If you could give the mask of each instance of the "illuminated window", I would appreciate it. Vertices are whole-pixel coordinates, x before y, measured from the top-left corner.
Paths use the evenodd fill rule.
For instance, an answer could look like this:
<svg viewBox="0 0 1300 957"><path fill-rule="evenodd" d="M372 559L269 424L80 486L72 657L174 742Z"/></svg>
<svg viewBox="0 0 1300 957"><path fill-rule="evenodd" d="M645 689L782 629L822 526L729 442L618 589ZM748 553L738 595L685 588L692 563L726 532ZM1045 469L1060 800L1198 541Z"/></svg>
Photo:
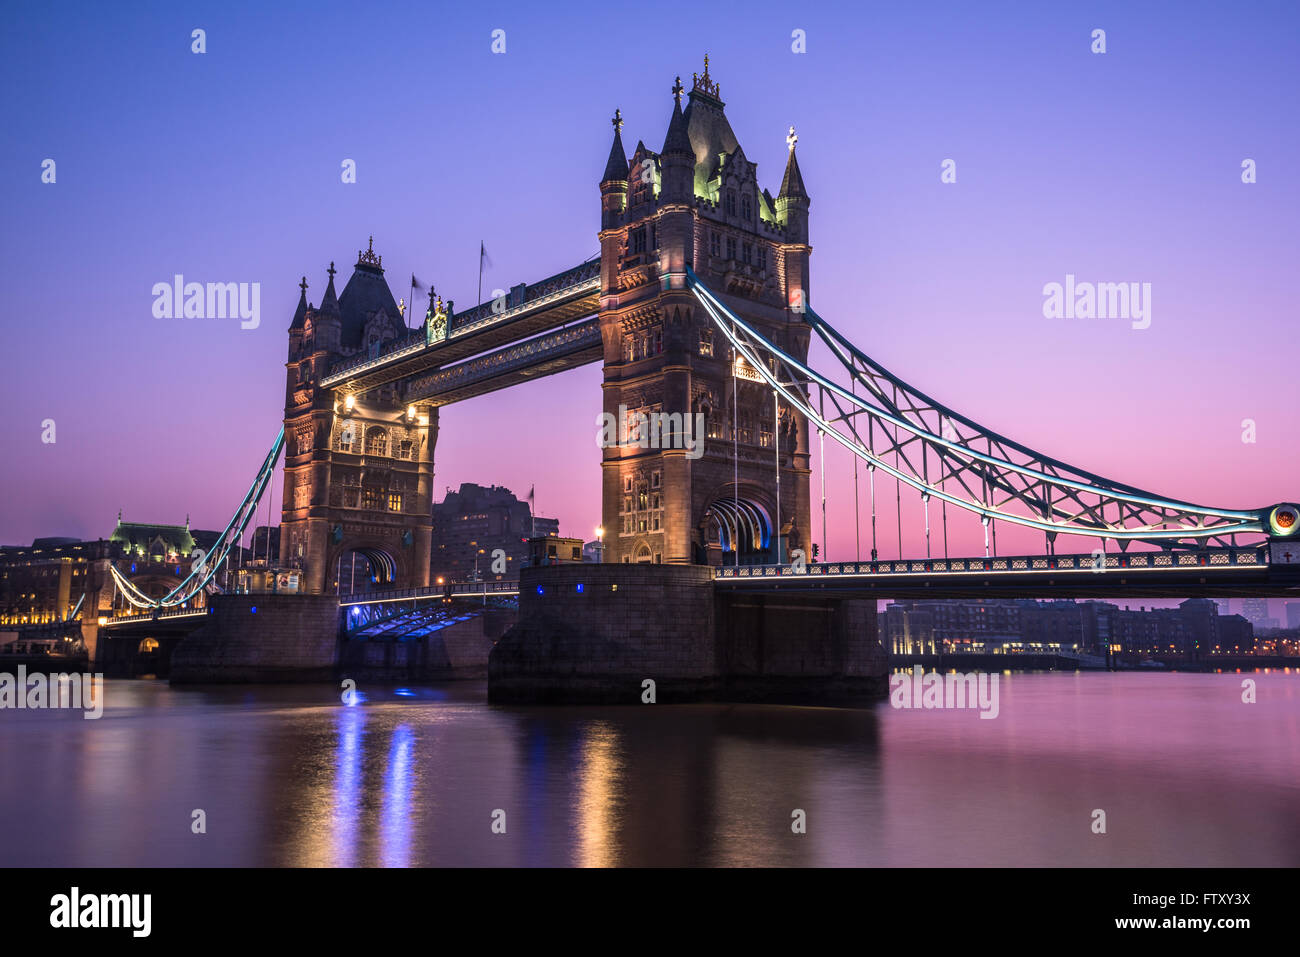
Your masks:
<svg viewBox="0 0 1300 957"><path fill-rule="evenodd" d="M397 492L390 492L388 496L388 511L402 512L402 501L403 497L401 493Z"/></svg>
<svg viewBox="0 0 1300 957"><path fill-rule="evenodd" d="M366 454L370 455L383 456L387 455L387 435L384 429L377 427L373 427L366 432Z"/></svg>
<svg viewBox="0 0 1300 957"><path fill-rule="evenodd" d="M713 333L712 329L705 329L700 331L699 340L699 355L709 357L713 357Z"/></svg>

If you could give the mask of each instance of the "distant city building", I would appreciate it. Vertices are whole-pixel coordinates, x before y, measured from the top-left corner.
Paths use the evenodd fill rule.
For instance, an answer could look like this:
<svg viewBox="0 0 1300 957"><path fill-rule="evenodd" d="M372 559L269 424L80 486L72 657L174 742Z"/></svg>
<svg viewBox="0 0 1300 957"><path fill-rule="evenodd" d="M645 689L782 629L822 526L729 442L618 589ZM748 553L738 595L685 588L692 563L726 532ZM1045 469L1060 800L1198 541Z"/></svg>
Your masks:
<svg viewBox="0 0 1300 957"><path fill-rule="evenodd" d="M250 559L264 563L270 562L273 566L278 562L280 551L280 526L269 526L270 545L268 550L268 526L261 526L254 528L250 549Z"/></svg>
<svg viewBox="0 0 1300 957"><path fill-rule="evenodd" d="M1219 615L1219 605L1210 599L1188 599L1176 609L1127 610L1105 602L1005 600L902 601L889 604L881 616L881 632L892 655L1058 653L1063 652L1105 654L1108 650L1123 655L1203 658L1217 654L1253 654L1254 636L1252 624L1239 615Z"/></svg>
<svg viewBox="0 0 1300 957"><path fill-rule="evenodd" d="M1286 627L1289 629L1300 628L1300 601L1287 601L1285 604L1285 615Z"/></svg>
<svg viewBox="0 0 1300 957"><path fill-rule="evenodd" d="M536 566L584 562L583 552L584 546L580 538L567 538L556 536L539 536L529 539L530 564Z"/></svg>
<svg viewBox="0 0 1300 957"><path fill-rule="evenodd" d="M176 561L189 556L195 550L195 540L190 532L188 515L184 526L145 524L123 522L119 511L117 524L110 536L110 541L121 545L124 556L142 558L152 562Z"/></svg>
<svg viewBox="0 0 1300 957"><path fill-rule="evenodd" d="M1253 623L1260 623L1269 617L1268 600L1263 598L1247 598L1242 600L1242 608L1241 613L1245 618Z"/></svg>
<svg viewBox="0 0 1300 957"><path fill-rule="evenodd" d="M431 556L431 580L473 580L477 574L480 580L508 579L518 575L518 569L530 559L528 539L535 536L556 536L559 531L559 520L533 516L529 504L518 499L511 490L501 486L486 487L473 483L463 483L457 491L448 490L442 502L433 504L433 530ZM504 572L493 570L494 557L505 560Z"/></svg>
<svg viewBox="0 0 1300 957"><path fill-rule="evenodd" d="M91 562L120 553L119 547L105 540L86 542L64 538L38 538L29 546L0 546L0 625L39 624L64 620L69 617L87 586Z"/></svg>

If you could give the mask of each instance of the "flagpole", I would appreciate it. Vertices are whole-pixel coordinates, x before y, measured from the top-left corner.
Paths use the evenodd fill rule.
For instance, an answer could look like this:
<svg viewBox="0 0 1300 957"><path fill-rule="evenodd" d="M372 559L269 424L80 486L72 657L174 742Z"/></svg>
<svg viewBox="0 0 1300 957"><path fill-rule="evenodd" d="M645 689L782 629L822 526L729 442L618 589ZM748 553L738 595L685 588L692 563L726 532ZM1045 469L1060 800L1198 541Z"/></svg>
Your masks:
<svg viewBox="0 0 1300 957"><path fill-rule="evenodd" d="M414 308L414 301L415 279L413 271L411 277L411 289L410 296L408 300L407 310L407 314L404 318L406 322L406 326L409 332L411 327L410 322L410 317Z"/></svg>
<svg viewBox="0 0 1300 957"><path fill-rule="evenodd" d="M483 266L483 261L485 249L483 240L481 240L480 248L479 269L477 298L477 302L476 306L481 306L481 285Z"/></svg>

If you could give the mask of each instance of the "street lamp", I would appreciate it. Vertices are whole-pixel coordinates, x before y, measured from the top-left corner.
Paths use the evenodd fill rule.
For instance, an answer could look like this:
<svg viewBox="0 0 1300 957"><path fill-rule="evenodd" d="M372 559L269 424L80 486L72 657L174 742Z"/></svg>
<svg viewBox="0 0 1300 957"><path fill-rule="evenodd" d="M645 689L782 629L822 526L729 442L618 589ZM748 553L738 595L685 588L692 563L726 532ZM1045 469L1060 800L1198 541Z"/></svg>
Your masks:
<svg viewBox="0 0 1300 957"><path fill-rule="evenodd" d="M598 541L598 546L597 550L598 556L598 563L603 563L603 537L604 531L603 526L598 526L595 530Z"/></svg>

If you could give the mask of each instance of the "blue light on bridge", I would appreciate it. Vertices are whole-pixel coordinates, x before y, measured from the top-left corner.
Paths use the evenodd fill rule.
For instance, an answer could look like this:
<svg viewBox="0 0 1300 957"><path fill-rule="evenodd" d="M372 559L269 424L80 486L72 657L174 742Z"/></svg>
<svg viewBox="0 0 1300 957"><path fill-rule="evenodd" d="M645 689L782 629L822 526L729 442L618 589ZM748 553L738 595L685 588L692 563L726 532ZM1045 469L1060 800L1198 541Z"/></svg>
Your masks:
<svg viewBox="0 0 1300 957"><path fill-rule="evenodd" d="M407 688L399 688L395 690L394 694L398 696L409 697L416 697L415 692L414 692Z"/></svg>
<svg viewBox="0 0 1300 957"><path fill-rule="evenodd" d="M543 595L544 593L544 587L538 584L537 589L537 594L539 595Z"/></svg>
<svg viewBox="0 0 1300 957"><path fill-rule="evenodd" d="M584 586L582 583L578 583L576 586L577 593L582 594L584 590Z"/></svg>
<svg viewBox="0 0 1300 957"><path fill-rule="evenodd" d="M130 567L131 574L135 574L137 569L136 563L132 563Z"/></svg>
<svg viewBox="0 0 1300 957"><path fill-rule="evenodd" d="M250 609L250 613L252 614L256 614L257 612L257 607L253 605Z"/></svg>

